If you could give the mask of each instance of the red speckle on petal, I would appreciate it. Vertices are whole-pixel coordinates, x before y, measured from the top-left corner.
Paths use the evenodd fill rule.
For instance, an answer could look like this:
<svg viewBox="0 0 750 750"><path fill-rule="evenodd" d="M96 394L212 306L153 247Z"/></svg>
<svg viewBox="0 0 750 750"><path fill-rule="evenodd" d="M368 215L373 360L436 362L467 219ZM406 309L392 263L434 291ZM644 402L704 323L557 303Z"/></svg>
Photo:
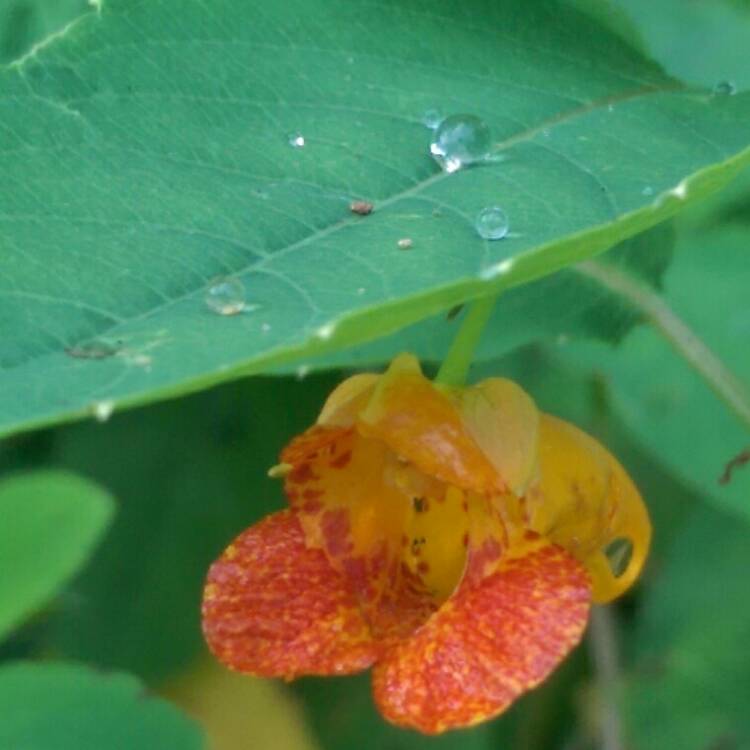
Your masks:
<svg viewBox="0 0 750 750"><path fill-rule="evenodd" d="M302 484L319 479L314 473L309 463L300 463L290 473L287 478L289 482L296 484Z"/></svg>
<svg viewBox="0 0 750 750"><path fill-rule="evenodd" d="M351 531L349 515L348 511L341 509L336 510L326 511L321 518L321 529L327 553L333 557L343 557L347 555L351 552L352 546L350 535Z"/></svg>
<svg viewBox="0 0 750 750"><path fill-rule="evenodd" d="M324 506L322 502L318 500L308 500L303 503L301 507L302 511L309 514L315 514L322 510Z"/></svg>
<svg viewBox="0 0 750 750"><path fill-rule="evenodd" d="M329 464L331 468L340 469L345 468L350 462L352 458L352 451L348 450L339 455L335 459L331 460Z"/></svg>

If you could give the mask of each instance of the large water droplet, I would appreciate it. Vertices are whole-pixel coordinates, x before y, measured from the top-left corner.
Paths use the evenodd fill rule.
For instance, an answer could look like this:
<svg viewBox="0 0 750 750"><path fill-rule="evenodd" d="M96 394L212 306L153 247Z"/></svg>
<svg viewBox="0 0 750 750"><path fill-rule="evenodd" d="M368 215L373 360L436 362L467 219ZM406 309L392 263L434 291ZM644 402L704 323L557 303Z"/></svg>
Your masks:
<svg viewBox="0 0 750 750"><path fill-rule="evenodd" d="M720 81L714 86L713 93L720 96L733 95L736 93L737 89L735 84L731 81Z"/></svg>
<svg viewBox="0 0 750 750"><path fill-rule="evenodd" d="M479 212L475 221L475 227L478 233L483 239L490 240L498 240L503 238L507 235L509 228L509 224L508 219L504 211L499 206L491 206L483 209Z"/></svg>
<svg viewBox="0 0 750 750"><path fill-rule="evenodd" d="M633 550L633 544L628 538L622 537L618 537L612 541L605 547L604 552L614 577L619 577L623 575L628 567L632 558Z"/></svg>
<svg viewBox="0 0 750 750"><path fill-rule="evenodd" d="M441 112L437 109L431 108L424 112L421 119L422 123L428 128L432 130L436 129L440 125L444 118Z"/></svg>
<svg viewBox="0 0 750 750"><path fill-rule="evenodd" d="M465 114L457 114L443 120L435 131L430 146L430 152L444 171L451 173L456 171L467 165L486 160L491 150L491 136L490 129L484 121L475 115Z"/></svg>
<svg viewBox="0 0 750 750"><path fill-rule="evenodd" d="M292 147L296 148L300 148L304 147L306 143L305 138L301 133L297 132L293 132L288 135L288 142Z"/></svg>
<svg viewBox="0 0 750 750"><path fill-rule="evenodd" d="M219 277L211 281L205 295L205 301L208 308L213 312L222 315L229 316L237 314L246 309L244 284L238 279L233 277Z"/></svg>

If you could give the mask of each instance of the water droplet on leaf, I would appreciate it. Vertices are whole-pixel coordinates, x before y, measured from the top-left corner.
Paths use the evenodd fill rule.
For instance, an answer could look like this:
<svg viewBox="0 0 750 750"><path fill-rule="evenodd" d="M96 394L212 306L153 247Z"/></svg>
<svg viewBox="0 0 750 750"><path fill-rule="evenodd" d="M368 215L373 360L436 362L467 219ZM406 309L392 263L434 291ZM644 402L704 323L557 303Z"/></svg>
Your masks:
<svg viewBox="0 0 750 750"><path fill-rule="evenodd" d="M422 123L428 128L432 130L436 129L444 119L442 114L438 109L431 108L424 112L421 119Z"/></svg>
<svg viewBox="0 0 750 750"><path fill-rule="evenodd" d="M218 277L211 282L205 294L205 301L208 308L215 313L227 316L235 315L246 309L244 284L238 279L233 277Z"/></svg>
<svg viewBox="0 0 750 750"><path fill-rule="evenodd" d="M301 133L295 132L288 135L288 142L292 147L296 148L300 148L304 147L306 142L304 137Z"/></svg>
<svg viewBox="0 0 750 750"><path fill-rule="evenodd" d="M413 242L411 238L405 237L398 240L397 244L399 248L404 250L409 249L413 246Z"/></svg>
<svg viewBox="0 0 750 750"><path fill-rule="evenodd" d="M720 81L714 86L713 93L719 96L730 96L735 94L737 90L736 86L733 82L729 81Z"/></svg>
<svg viewBox="0 0 750 750"><path fill-rule="evenodd" d="M612 541L605 547L604 552L613 575L616 578L622 576L629 566L633 552L633 545L631 541L624 537L618 537Z"/></svg>
<svg viewBox="0 0 750 750"><path fill-rule="evenodd" d="M94 403L92 407L94 418L99 422L105 422L109 419L113 412L115 407L114 401L110 400L103 400Z"/></svg>
<svg viewBox="0 0 750 750"><path fill-rule="evenodd" d="M490 240L498 240L503 238L507 235L509 227L508 219L504 211L499 206L492 206L484 208L480 211L475 221L475 226L478 233L483 239Z"/></svg>
<svg viewBox="0 0 750 750"><path fill-rule="evenodd" d="M642 195L647 196L648 196L652 195L654 191L653 187L649 186L645 186L642 190Z"/></svg>
<svg viewBox="0 0 750 750"><path fill-rule="evenodd" d="M475 115L465 114L458 114L449 117L442 121L434 133L430 148L430 152L444 171L451 173L469 165L486 160L489 155L492 143L490 129L484 121Z"/></svg>

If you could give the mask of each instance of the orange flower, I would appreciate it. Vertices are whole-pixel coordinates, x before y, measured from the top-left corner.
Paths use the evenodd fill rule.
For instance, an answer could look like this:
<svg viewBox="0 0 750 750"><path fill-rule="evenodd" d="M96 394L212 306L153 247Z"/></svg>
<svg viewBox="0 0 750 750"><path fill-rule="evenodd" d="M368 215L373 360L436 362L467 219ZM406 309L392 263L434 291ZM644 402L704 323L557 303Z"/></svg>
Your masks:
<svg viewBox="0 0 750 750"><path fill-rule="evenodd" d="M373 666L374 699L386 720L430 734L471 725L499 714L521 694L540 683L581 639L591 601L605 602L619 595L637 578L649 547L650 524L639 494L624 470L601 445L568 423L539 412L528 394L509 380L491 379L468 388L449 388L426 380L412 355L400 355L384 375L364 374L348 378L329 396L316 425L291 441L272 473L283 477L291 509L271 515L241 534L210 569L203 600L203 632L215 656L231 668L256 675L284 677L354 673Z"/></svg>

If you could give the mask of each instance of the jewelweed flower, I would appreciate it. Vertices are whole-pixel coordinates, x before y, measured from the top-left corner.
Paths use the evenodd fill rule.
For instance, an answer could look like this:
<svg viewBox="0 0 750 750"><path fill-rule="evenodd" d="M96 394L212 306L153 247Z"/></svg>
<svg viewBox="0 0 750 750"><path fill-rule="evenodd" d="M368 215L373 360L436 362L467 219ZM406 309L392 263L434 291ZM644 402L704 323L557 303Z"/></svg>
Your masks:
<svg viewBox="0 0 750 750"><path fill-rule="evenodd" d="M591 602L607 602L625 591L639 576L650 542L650 523L639 493L619 463L596 441L568 423L539 411L525 391L509 380L493 378L463 389L435 384L424 377L414 356L399 355L384 375L360 374L347 379L331 393L315 425L286 445L272 474L283 478L290 509L273 514L243 532L211 567L203 596L203 629L209 646L217 658L234 670L289 679L304 675L351 674L373 666L373 697L385 719L430 734L477 723L503 712L518 696L542 682L582 637Z"/></svg>

